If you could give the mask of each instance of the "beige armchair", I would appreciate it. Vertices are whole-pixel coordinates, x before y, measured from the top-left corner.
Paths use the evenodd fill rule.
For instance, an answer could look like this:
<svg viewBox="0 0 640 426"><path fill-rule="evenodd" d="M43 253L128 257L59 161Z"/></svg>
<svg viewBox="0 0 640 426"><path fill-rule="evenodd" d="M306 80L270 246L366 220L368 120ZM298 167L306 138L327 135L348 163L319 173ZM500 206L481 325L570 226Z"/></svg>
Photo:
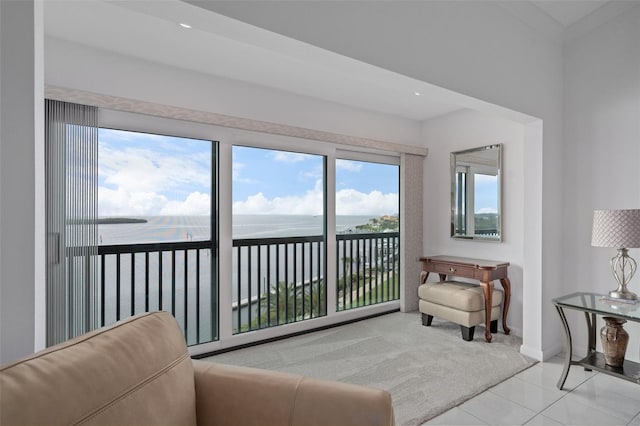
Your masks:
<svg viewBox="0 0 640 426"><path fill-rule="evenodd" d="M12 364L0 367L0 422L3 426L16 425L94 424L99 425L381 425L394 425L391 396L385 391L342 383L324 381L296 375L191 360L182 335L174 318L169 313L157 312L140 315L49 348Z"/></svg>

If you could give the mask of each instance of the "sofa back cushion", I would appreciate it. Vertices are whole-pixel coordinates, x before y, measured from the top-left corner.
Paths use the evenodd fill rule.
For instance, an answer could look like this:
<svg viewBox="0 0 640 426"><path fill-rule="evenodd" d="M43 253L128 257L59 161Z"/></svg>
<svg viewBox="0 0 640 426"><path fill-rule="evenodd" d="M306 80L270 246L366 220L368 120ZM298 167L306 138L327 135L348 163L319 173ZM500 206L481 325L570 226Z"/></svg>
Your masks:
<svg viewBox="0 0 640 426"><path fill-rule="evenodd" d="M195 390L193 368L182 334L174 318L165 311L140 315L49 348L0 369L0 425L66 424L141 425L195 425Z"/></svg>

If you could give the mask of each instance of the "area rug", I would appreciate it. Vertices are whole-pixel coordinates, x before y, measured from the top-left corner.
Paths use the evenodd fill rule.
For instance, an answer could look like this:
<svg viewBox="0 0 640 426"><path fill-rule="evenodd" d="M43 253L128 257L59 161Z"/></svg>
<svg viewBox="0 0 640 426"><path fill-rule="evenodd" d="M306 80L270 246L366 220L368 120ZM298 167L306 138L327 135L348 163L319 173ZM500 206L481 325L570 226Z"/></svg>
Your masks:
<svg viewBox="0 0 640 426"><path fill-rule="evenodd" d="M534 360L519 354L521 338L494 333L492 343L485 343L483 326L476 327L474 340L470 342L462 341L459 325L434 319L431 327L422 326L419 312L405 313L396 312L342 326L225 353L203 359L221 363L282 371L384 389L392 394L396 425L419 425L534 364Z"/></svg>

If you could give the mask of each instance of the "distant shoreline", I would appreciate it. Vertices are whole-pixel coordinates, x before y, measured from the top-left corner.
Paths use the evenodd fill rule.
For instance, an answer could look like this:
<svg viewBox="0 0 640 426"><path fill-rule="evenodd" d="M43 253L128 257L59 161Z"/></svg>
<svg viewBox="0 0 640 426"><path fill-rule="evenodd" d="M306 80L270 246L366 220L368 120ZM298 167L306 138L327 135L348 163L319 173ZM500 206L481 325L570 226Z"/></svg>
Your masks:
<svg viewBox="0 0 640 426"><path fill-rule="evenodd" d="M147 223L149 220L142 218L134 218L119 217L115 218L97 218L97 224L124 224L143 223Z"/></svg>

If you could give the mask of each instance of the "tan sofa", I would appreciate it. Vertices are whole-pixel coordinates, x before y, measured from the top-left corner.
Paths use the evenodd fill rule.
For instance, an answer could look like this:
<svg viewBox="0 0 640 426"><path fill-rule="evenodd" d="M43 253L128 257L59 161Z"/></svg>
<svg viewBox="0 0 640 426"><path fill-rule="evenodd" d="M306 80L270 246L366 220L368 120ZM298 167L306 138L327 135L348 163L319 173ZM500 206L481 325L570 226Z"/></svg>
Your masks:
<svg viewBox="0 0 640 426"><path fill-rule="evenodd" d="M4 426L93 424L98 425L346 425L393 425L394 419L390 395L385 391L342 383L324 381L295 375L193 360L189 357L184 339L174 318L169 313L157 312L140 315L52 347L12 364L0 367L0 424Z"/></svg>

